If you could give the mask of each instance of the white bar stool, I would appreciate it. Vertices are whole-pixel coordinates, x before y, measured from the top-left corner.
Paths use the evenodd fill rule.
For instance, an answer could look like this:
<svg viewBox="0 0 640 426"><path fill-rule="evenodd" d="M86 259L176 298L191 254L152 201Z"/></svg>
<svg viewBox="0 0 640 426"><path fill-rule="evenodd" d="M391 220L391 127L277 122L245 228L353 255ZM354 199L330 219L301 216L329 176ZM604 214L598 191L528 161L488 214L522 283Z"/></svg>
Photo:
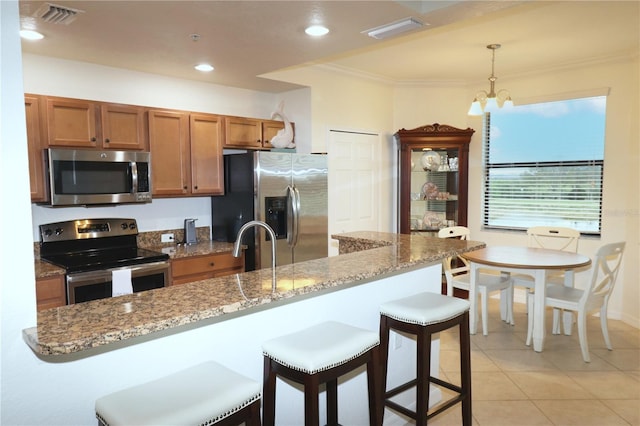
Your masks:
<svg viewBox="0 0 640 426"><path fill-rule="evenodd" d="M248 426L260 426L260 401L261 391L259 383L243 376L213 361L203 363L156 380L132 387L107 395L96 400L95 409L99 424L107 426L126 425L203 425L234 426L244 423Z"/></svg>
<svg viewBox="0 0 640 426"><path fill-rule="evenodd" d="M469 316L470 303L466 300L433 293L421 293L416 295L385 303L380 306L380 335L382 399L379 416L383 418L385 405L415 420L418 426L427 425L427 420L461 401L463 425L470 426L472 421ZM417 378L386 391L389 339L390 329L416 335L417 339ZM431 356L431 335L455 326L459 326L460 342L461 387L431 376L430 366ZM431 413L428 413L429 406L430 382L458 393L455 397L449 399ZM416 411L412 411L388 399L407 390L416 386Z"/></svg>
<svg viewBox="0 0 640 426"><path fill-rule="evenodd" d="M305 411L305 426L319 426L319 408L318 397L320 384L326 383L327 411L327 426L338 426L337 394L337 378L364 364L367 364L367 374L369 398L369 417L371 426L380 424L377 419L378 377L376 369L379 365L379 337L377 333L337 322L325 322L300 331L264 342L263 422L265 426L273 426L275 422L276 375L304 385Z"/></svg>

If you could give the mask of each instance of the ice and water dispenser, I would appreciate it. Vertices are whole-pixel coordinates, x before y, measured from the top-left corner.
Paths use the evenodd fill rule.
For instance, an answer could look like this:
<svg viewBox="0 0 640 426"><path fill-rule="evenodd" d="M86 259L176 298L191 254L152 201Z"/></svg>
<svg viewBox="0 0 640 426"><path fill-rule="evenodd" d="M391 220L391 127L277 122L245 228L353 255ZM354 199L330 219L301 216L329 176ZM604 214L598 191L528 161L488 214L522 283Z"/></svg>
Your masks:
<svg viewBox="0 0 640 426"><path fill-rule="evenodd" d="M286 195L281 197L265 197L265 221L273 230L276 236L276 239L285 239L287 236L287 199ZM267 240L270 240L269 235L265 233Z"/></svg>

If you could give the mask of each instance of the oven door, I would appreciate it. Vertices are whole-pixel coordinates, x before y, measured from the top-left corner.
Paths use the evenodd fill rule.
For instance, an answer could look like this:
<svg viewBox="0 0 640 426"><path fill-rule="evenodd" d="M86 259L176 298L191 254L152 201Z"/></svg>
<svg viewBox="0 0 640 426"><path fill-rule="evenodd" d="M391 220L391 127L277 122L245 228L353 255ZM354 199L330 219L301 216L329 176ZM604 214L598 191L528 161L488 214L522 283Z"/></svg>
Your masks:
<svg viewBox="0 0 640 426"><path fill-rule="evenodd" d="M134 293L157 288L161 288L169 284L169 262L165 261L157 262L134 265L125 267L67 274L67 303L71 304L112 297L112 272L116 270L127 269L131 269L131 279Z"/></svg>

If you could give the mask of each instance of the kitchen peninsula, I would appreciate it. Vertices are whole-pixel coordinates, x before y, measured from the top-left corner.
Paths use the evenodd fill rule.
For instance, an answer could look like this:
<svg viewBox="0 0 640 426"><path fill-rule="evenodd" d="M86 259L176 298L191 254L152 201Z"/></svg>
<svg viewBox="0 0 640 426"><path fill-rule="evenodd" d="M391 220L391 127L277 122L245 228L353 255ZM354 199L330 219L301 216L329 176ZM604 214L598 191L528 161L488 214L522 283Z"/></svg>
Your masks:
<svg viewBox="0 0 640 426"><path fill-rule="evenodd" d="M119 365L98 375L104 383L92 382L91 391L78 392L73 399L82 398L83 416L90 416L93 401L103 394L155 378L211 358L258 380L262 377L261 341L328 320L335 320L374 330L378 328L380 303L424 291L440 292L441 271L440 260L451 255L483 248L485 243L373 232L357 232L332 236L341 244L342 255L277 267L274 274L270 268L117 297L51 309L39 312L37 326L23 331L24 340L42 361L42 368L55 377L71 372L95 376L101 365ZM277 396L289 400L290 412L283 410L280 424L300 424L302 394L284 386ZM355 407L366 406L366 397L360 402L365 375L359 374L352 380L347 380L341 393ZM397 356L409 361L415 354L415 341L397 336L394 341L390 362ZM389 370L395 379L402 380L411 374L410 361ZM352 419L340 419L344 424L361 424L358 416L366 415L367 408L354 410ZM86 417L73 420L79 424L90 420ZM434 354L440 346L434 341Z"/></svg>

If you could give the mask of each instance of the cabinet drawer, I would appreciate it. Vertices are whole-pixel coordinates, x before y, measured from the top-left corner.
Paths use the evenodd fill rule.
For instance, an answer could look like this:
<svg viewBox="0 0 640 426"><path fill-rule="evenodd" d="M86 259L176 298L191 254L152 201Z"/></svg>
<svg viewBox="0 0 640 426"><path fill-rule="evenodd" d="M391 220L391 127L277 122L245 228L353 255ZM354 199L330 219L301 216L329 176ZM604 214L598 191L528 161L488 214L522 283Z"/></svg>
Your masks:
<svg viewBox="0 0 640 426"><path fill-rule="evenodd" d="M172 260L171 264L173 284L179 284L240 272L244 272L244 257L234 258L231 253L219 253L209 255L199 256Z"/></svg>
<svg viewBox="0 0 640 426"><path fill-rule="evenodd" d="M37 310L42 310L66 305L66 301L64 277L63 275L57 275L57 276L42 278L36 280L36 292Z"/></svg>

